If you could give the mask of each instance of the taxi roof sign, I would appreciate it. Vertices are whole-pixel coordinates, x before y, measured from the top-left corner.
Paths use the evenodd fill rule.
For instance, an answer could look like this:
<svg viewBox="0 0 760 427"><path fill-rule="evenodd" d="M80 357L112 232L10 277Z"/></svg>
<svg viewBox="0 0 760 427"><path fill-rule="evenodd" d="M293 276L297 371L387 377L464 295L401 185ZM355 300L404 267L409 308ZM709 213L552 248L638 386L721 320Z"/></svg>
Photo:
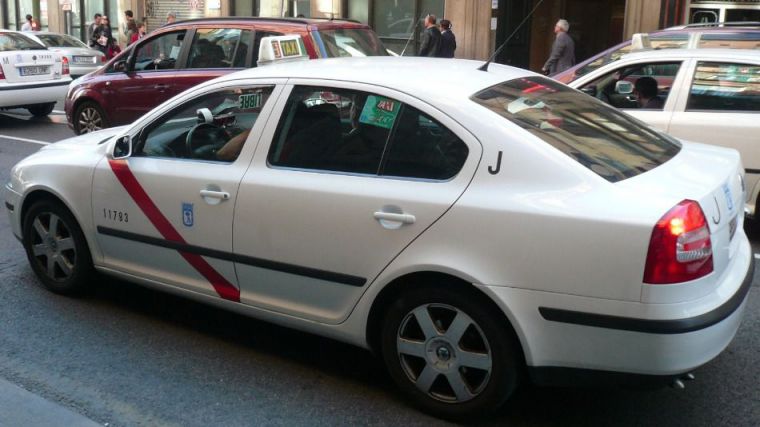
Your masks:
<svg viewBox="0 0 760 427"><path fill-rule="evenodd" d="M650 39L648 33L637 33L633 34L631 44L632 50L638 50L651 49L651 44Z"/></svg>
<svg viewBox="0 0 760 427"><path fill-rule="evenodd" d="M302 39L300 35L286 35L282 36L275 36L265 37L261 39L257 64L262 65L273 63L309 59Z"/></svg>

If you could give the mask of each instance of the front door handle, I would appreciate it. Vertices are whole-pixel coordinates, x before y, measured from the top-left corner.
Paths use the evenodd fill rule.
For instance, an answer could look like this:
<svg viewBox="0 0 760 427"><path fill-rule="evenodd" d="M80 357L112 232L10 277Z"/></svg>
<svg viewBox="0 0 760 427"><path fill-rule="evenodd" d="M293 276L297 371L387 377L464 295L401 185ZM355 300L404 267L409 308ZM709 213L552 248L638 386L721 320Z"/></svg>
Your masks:
<svg viewBox="0 0 760 427"><path fill-rule="evenodd" d="M396 222L404 224L412 224L416 221L416 217L414 215L403 213L396 213L390 212L378 211L373 214L375 219L381 221L385 221Z"/></svg>

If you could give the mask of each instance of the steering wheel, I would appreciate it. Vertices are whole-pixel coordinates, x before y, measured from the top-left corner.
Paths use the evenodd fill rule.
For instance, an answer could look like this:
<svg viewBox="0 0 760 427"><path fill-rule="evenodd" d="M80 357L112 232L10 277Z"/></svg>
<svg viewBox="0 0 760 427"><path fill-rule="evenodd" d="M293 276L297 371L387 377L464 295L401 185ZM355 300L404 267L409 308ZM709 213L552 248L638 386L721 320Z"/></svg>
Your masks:
<svg viewBox="0 0 760 427"><path fill-rule="evenodd" d="M225 144L230 138L228 132L224 129L216 125L209 123L199 123L192 128L187 134L185 141L187 154L189 158L210 159L214 159L214 153Z"/></svg>

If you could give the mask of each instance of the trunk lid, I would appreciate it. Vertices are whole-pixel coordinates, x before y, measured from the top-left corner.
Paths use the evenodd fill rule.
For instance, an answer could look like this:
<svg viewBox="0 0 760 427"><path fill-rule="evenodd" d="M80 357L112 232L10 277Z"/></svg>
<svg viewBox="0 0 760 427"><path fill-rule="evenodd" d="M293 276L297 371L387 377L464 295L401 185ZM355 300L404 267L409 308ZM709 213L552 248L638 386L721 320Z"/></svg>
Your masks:
<svg viewBox="0 0 760 427"><path fill-rule="evenodd" d="M0 66L8 83L27 83L47 81L61 78L62 66L60 55L48 50L41 50L25 50L0 52Z"/></svg>

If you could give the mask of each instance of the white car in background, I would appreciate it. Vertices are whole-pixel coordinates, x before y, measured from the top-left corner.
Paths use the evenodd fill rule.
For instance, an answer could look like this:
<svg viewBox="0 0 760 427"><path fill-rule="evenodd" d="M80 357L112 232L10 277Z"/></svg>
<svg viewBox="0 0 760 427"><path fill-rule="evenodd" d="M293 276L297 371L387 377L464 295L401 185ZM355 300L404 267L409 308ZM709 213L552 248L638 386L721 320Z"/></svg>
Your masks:
<svg viewBox="0 0 760 427"><path fill-rule="evenodd" d="M51 50L59 53L67 59L69 66L72 79L87 74L100 68L106 61L106 56L98 50L91 48L78 39L70 35L50 32L27 32L23 34L38 41L46 46Z"/></svg>
<svg viewBox="0 0 760 427"><path fill-rule="evenodd" d="M368 57L296 62L256 67L202 83L165 102L130 125L98 131L50 145L13 166L4 199L13 232L22 241L33 270L45 286L58 293L81 292L95 270L274 322L375 350L410 401L438 416L462 419L482 415L506 402L522 378L552 384L566 374L623 376L673 383L720 354L735 337L755 269L751 249L743 228L743 168L736 150L678 141L560 83L525 70L492 64L487 72L479 71L480 62L448 59ZM298 51L297 41L282 40L276 53Z"/></svg>
<svg viewBox="0 0 760 427"><path fill-rule="evenodd" d="M59 53L54 52L23 34L19 32L4 30L0 30L0 109L25 108L35 116L46 116L54 109L55 103L65 97L71 79L69 73L69 66Z"/></svg>
<svg viewBox="0 0 760 427"><path fill-rule="evenodd" d="M760 50L722 49L671 49L665 50L642 51L626 55L617 61L597 69L573 81L569 85L612 105L658 129L676 137L692 141L734 148L740 152L746 172L748 198L745 207L747 213L755 216L758 212L758 195L760 191ZM662 108L641 108L633 91L635 82L642 77L654 78L658 84L658 96L663 104Z"/></svg>

